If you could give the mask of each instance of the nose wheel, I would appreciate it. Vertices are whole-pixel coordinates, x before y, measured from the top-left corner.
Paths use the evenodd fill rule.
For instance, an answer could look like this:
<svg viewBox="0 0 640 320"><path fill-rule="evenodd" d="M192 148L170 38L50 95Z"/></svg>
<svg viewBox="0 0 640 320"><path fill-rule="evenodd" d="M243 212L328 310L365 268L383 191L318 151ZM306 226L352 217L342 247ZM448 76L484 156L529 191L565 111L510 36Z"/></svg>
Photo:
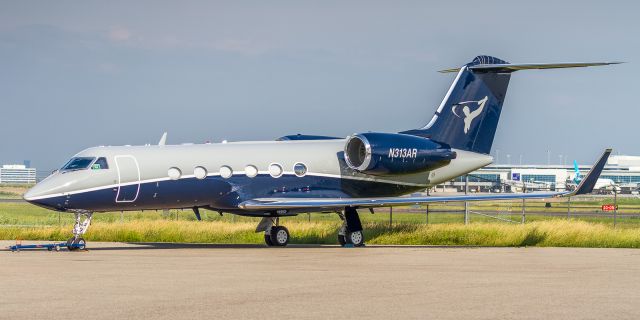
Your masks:
<svg viewBox="0 0 640 320"><path fill-rule="evenodd" d="M84 250L86 249L86 241L82 238L70 238L67 242L67 247L69 251Z"/></svg>

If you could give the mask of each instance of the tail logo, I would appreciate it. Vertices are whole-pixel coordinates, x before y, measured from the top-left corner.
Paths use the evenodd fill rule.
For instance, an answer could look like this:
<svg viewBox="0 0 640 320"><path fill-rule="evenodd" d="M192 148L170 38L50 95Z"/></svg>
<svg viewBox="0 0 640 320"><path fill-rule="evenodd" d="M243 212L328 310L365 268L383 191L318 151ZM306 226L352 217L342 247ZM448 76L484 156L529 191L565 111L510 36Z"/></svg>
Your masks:
<svg viewBox="0 0 640 320"><path fill-rule="evenodd" d="M452 113L457 117L463 119L464 123L464 133L467 134L474 119L478 117L482 112L486 103L488 100L488 96L486 96L482 99L477 101L470 101L460 102L453 105L452 109ZM478 108L472 111L469 105L474 104L478 104ZM457 113L457 107L462 106L462 115Z"/></svg>

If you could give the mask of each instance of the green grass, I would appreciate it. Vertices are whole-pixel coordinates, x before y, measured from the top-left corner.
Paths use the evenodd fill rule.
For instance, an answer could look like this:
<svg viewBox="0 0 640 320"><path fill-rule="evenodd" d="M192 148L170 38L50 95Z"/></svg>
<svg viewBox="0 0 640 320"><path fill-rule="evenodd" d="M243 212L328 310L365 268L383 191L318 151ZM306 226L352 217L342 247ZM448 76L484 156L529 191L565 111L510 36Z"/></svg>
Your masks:
<svg viewBox="0 0 640 320"><path fill-rule="evenodd" d="M0 190L0 198L11 199L19 199L20 197L21 196L14 193Z"/></svg>
<svg viewBox="0 0 640 320"><path fill-rule="evenodd" d="M630 217L620 217L614 230L611 214L591 217L555 217L527 214L527 224L502 222L488 217L472 214L470 225L464 226L462 213L431 213L427 225L423 208L405 207L394 209L393 224L390 228L388 209L379 209L372 215L365 210L361 211L367 242L371 244L467 245L484 246L556 246L599 247L623 247L636 248L640 246L640 218ZM241 243L263 243L262 233L253 233L259 219L225 214L221 216L214 212L202 210L204 221L198 223L190 210L171 210L168 215L163 215L162 211L96 213L86 238L92 241L141 242ZM63 240L68 239L73 222L73 214L55 212L24 203L0 203L0 239L11 240ZM296 217L281 218L281 223L289 228L292 234L292 243L335 244L337 230L341 222L336 214L312 214L310 223L308 214L302 214ZM472 209L496 210L501 218L520 223L520 208L513 206L517 203L495 202L472 207ZM459 203L430 205L431 210L459 210L463 208ZM540 203L532 203L531 210L541 211ZM418 213L407 213L409 209Z"/></svg>
<svg viewBox="0 0 640 320"><path fill-rule="evenodd" d="M429 225L407 224L398 224L391 227L383 223L365 223L365 233L368 244L401 245L446 245L510 247L515 246L593 247L640 248L640 229L613 229L600 224L577 221L566 221L556 220L535 222L523 225L492 223L477 223L466 226L461 224L433 224ZM161 221L131 221L123 223L105 223L93 225L85 238L89 241L141 242L171 242L237 244L263 244L263 237L261 233L254 233L255 223L243 222L229 222ZM321 222L287 221L286 224L292 234L292 243L307 244L335 244L339 222ZM70 224L62 227L0 228L0 238L7 239L63 241L69 237Z"/></svg>
<svg viewBox="0 0 640 320"><path fill-rule="evenodd" d="M20 199L25 192L34 185L26 184L6 184L2 183L4 184L0 184L0 198L7 199Z"/></svg>

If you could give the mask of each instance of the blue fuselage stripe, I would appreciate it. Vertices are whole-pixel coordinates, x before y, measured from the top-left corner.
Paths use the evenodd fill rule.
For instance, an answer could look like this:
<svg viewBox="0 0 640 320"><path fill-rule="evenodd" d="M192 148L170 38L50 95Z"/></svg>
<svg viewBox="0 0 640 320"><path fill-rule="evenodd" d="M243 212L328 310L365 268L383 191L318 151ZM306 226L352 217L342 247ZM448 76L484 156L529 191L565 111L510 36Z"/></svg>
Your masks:
<svg viewBox="0 0 640 320"><path fill-rule="evenodd" d="M390 183L316 176L297 177L293 175L287 175L277 178L262 174L252 178L241 176L234 176L228 179L217 176L210 176L204 179L190 178L141 183L138 191L138 185L122 186L116 203L117 187L83 192L36 200L39 205L58 210L80 209L94 211L121 211L173 208L207 207L224 210L237 210L240 202L251 199L271 197L308 198L337 198L397 196L424 189L424 186L399 185Z"/></svg>

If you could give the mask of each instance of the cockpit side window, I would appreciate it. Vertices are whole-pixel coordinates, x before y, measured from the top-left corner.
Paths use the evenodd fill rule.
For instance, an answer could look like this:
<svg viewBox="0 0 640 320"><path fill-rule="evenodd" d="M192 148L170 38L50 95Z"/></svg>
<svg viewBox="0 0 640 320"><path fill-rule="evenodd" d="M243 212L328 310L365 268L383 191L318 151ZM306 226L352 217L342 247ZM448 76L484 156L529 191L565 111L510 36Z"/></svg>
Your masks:
<svg viewBox="0 0 640 320"><path fill-rule="evenodd" d="M71 159L68 163L63 166L62 169L63 171L80 170L86 169L88 168L95 158L91 157L76 157Z"/></svg>
<svg viewBox="0 0 640 320"><path fill-rule="evenodd" d="M95 161L91 167L92 170L96 170L107 169L109 168L108 165L107 161L105 157L100 157Z"/></svg>

